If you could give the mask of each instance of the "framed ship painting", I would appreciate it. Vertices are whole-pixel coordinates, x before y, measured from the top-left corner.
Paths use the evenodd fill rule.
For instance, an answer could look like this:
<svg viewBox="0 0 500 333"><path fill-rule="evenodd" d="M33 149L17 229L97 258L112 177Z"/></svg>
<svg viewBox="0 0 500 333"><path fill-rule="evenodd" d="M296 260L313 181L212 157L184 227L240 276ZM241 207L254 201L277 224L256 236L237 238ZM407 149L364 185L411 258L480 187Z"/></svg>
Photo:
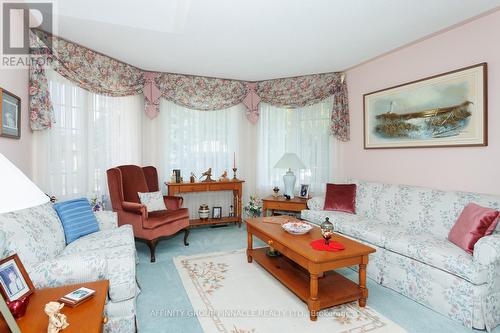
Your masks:
<svg viewBox="0 0 500 333"><path fill-rule="evenodd" d="M482 63L473 66L411 82L364 95L364 149L389 148L445 147L460 146L487 146L487 63Z"/></svg>
<svg viewBox="0 0 500 333"><path fill-rule="evenodd" d="M19 139L21 135L21 125L20 121L21 113L21 99L18 97L5 90L0 88L0 136L10 138Z"/></svg>

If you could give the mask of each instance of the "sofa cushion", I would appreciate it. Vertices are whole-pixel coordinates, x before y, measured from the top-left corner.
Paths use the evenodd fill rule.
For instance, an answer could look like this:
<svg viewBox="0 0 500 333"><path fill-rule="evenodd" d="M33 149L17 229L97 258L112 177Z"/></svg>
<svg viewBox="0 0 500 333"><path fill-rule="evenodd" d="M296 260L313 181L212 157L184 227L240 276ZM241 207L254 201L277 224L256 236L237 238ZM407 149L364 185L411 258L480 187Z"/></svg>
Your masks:
<svg viewBox="0 0 500 333"><path fill-rule="evenodd" d="M85 198L81 198L77 199L71 200L55 204L54 207L60 219L63 226L66 240L66 243L69 244L81 237L95 232L99 231L99 226L97 220L87 199Z"/></svg>
<svg viewBox="0 0 500 333"><path fill-rule="evenodd" d="M108 277L110 281L110 289L109 294L112 301L117 302L135 297L137 290L135 279L136 269L136 253L133 231L131 225L125 225L116 229L106 230L102 231L83 237L68 245L60 257L71 256L77 253L87 253L102 257L106 260L108 269Z"/></svg>
<svg viewBox="0 0 500 333"><path fill-rule="evenodd" d="M345 212L355 214L356 190L356 184L326 184L326 192L324 206L324 210L329 210Z"/></svg>
<svg viewBox="0 0 500 333"><path fill-rule="evenodd" d="M301 218L319 225L328 217L334 226L334 230L341 233L377 246L384 247L386 240L395 236L396 235L405 231L403 227L387 225L375 220L371 220L361 216L343 212L331 211L325 211L303 210L301 213Z"/></svg>
<svg viewBox="0 0 500 333"><path fill-rule="evenodd" d="M483 207L473 203L469 203L464 209L456 222L450 231L448 238L451 242L455 244L472 255L475 243L483 236L491 234L495 228L498 221L499 211L492 209Z"/></svg>
<svg viewBox="0 0 500 333"><path fill-rule="evenodd" d="M399 235L387 240L385 247L387 249L418 261L450 273L454 275L462 278L474 284L482 284L487 282L487 271L486 267L474 262L472 256L456 246L445 238L440 238L427 233L416 234L412 232L407 232Z"/></svg>
<svg viewBox="0 0 500 333"><path fill-rule="evenodd" d="M0 230L0 258L4 258L6 256L4 255L6 248L6 241L5 234L4 232Z"/></svg>
<svg viewBox="0 0 500 333"><path fill-rule="evenodd" d="M335 226L335 230L343 234L369 243L381 247L385 247L387 242L400 234L405 232L404 228L397 226L388 225L375 220L371 220L364 218L360 218L354 223L337 223Z"/></svg>
<svg viewBox="0 0 500 333"><path fill-rule="evenodd" d="M129 299L135 297L138 291L135 278L136 276L135 247L124 245L125 246L109 247L103 247L99 249L87 250L87 254L96 256L105 259L107 266L107 277L110 283L109 294L110 299L114 302L117 302ZM60 257L60 259L73 256L74 254L63 253ZM104 242L100 244L104 246Z"/></svg>
<svg viewBox="0 0 500 333"><path fill-rule="evenodd" d="M70 244L63 250L62 254L67 255L77 253L83 253L95 251L105 248L111 248L123 246L135 247L132 225L124 225L114 229L104 230L82 237Z"/></svg>
<svg viewBox="0 0 500 333"><path fill-rule="evenodd" d="M422 187L403 185L399 185L362 181L354 181L357 185L356 210L357 214L393 225L401 225L414 232L427 232L439 237L446 238L451 228L466 205L473 202L485 207L500 210L500 196L488 195L467 192L443 191ZM497 232L500 227L497 225Z"/></svg>
<svg viewBox="0 0 500 333"><path fill-rule="evenodd" d="M144 228L149 229L153 229L162 225L180 220L189 218L189 213L187 208L183 208L176 210L169 210L153 212L148 214L148 219L144 221Z"/></svg>

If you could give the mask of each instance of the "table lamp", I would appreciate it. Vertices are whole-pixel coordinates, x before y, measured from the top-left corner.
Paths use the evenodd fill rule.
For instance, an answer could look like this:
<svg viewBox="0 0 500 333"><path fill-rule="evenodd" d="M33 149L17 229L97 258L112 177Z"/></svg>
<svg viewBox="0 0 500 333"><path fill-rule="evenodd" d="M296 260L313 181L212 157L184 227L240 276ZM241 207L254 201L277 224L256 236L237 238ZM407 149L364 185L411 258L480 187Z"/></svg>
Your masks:
<svg viewBox="0 0 500 333"><path fill-rule="evenodd" d="M0 184L3 184L0 188L0 213L11 212L40 205L49 202L49 197L43 192L25 175L0 152ZM0 312L6 320L12 332L19 332L18 327L17 330L11 314L6 312L6 305L14 317L17 318L23 316L29 301L28 297L10 302L5 302L3 298L0 301Z"/></svg>
<svg viewBox="0 0 500 333"><path fill-rule="evenodd" d="M284 185L285 191L284 189L284 194L290 196L290 198L294 198L293 194L296 180L296 177L292 171L292 169L305 169L305 166L298 156L294 153L285 153L281 158L276 164L273 168L280 169L289 169L283 177Z"/></svg>
<svg viewBox="0 0 500 333"><path fill-rule="evenodd" d="M0 191L0 213L10 212L36 206L43 204L49 201L49 197L42 191L21 171L2 154L0 152L0 184L2 184Z"/></svg>

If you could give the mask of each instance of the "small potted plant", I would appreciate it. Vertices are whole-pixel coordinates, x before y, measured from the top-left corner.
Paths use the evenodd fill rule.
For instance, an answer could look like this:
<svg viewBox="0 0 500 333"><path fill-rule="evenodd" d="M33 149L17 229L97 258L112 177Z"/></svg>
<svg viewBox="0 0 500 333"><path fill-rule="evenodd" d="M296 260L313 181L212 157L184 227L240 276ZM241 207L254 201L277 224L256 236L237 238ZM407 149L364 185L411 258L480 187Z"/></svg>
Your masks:
<svg viewBox="0 0 500 333"><path fill-rule="evenodd" d="M245 211L247 216L251 218L261 216L262 210L262 201L256 196L250 196L250 200L246 206L245 204L244 211Z"/></svg>

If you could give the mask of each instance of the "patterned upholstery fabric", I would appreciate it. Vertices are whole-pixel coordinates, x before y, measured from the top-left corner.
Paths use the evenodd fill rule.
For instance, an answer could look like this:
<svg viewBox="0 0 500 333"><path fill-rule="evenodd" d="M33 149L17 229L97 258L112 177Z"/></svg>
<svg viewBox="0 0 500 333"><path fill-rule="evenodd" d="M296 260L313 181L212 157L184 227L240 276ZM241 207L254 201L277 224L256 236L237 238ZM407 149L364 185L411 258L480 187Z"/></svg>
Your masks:
<svg viewBox="0 0 500 333"><path fill-rule="evenodd" d="M357 184L356 215L337 212L323 211L324 197L315 197L308 201L308 209L301 212L302 218L317 224L322 223L327 216L333 224L336 231L376 248L377 252L370 256L370 262L367 268L368 275L379 283L392 289L462 323L468 327L491 330L500 324L500 225L492 235L481 238L474 247L474 255L469 254L447 240L447 235L465 206L471 202L498 210L500 206L500 197L475 193L443 191L419 187L347 180Z"/></svg>
<svg viewBox="0 0 500 333"><path fill-rule="evenodd" d="M117 212L107 211L99 211L94 213L96 217L99 224L100 231L118 228L117 216Z"/></svg>
<svg viewBox="0 0 500 333"><path fill-rule="evenodd" d="M138 293L135 276L136 272L136 253L133 233L131 226L117 227L117 214L110 212L97 212L96 216L101 230L80 238L66 246L62 225L51 203L42 205L10 213L0 214L0 233L5 235L6 241L2 257L17 253L31 278L36 288L50 287L106 279L110 280L109 299L105 308L109 321L104 327L104 331L110 333L133 333L135 329L135 300Z"/></svg>

